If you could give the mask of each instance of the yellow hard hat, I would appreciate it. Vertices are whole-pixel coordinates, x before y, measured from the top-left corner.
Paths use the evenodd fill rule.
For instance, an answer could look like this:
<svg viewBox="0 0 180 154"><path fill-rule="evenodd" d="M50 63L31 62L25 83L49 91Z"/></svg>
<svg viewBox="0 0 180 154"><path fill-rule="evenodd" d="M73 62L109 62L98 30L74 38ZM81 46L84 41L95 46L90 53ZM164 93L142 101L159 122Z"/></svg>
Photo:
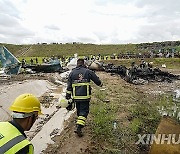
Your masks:
<svg viewBox="0 0 180 154"><path fill-rule="evenodd" d="M69 104L68 105L68 101L64 96L60 96L59 101L60 104L58 105L62 108L66 108Z"/></svg>
<svg viewBox="0 0 180 154"><path fill-rule="evenodd" d="M36 97L32 94L27 93L23 94L17 97L10 107L9 109L12 111L26 113L34 112L38 112L38 114L42 114L41 111L40 102L37 97Z"/></svg>

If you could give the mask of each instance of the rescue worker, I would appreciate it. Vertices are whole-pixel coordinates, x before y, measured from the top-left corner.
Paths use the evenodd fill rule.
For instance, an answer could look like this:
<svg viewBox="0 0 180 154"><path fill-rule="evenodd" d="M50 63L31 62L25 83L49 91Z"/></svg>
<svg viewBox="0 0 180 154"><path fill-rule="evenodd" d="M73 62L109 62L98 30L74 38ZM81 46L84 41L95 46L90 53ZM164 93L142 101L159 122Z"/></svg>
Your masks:
<svg viewBox="0 0 180 154"><path fill-rule="evenodd" d="M32 144L31 143L27 138L24 132L25 131L29 131L32 126L36 120L39 114L43 114L41 112L40 103L38 99L38 98L31 94L26 93L21 95L16 98L10 107L10 109L12 112L12 121L6 122L0 122L0 153L3 154L3 153L10 154L32 154L34 153L34 149Z"/></svg>
<svg viewBox="0 0 180 154"><path fill-rule="evenodd" d="M33 62L34 64L32 57L30 60L31 65L33 65Z"/></svg>
<svg viewBox="0 0 180 154"><path fill-rule="evenodd" d="M73 69L69 75L68 79L66 95L66 99L70 99L72 98L76 105L77 113L76 129L75 132L80 137L84 136L83 135L82 133L82 129L85 125L85 122L89 112L89 106L91 95L91 90L90 81L92 80L96 85L101 86L102 86L102 83L98 76L92 71L86 68L84 63L84 59L78 59L77 62L77 67Z"/></svg>
<svg viewBox="0 0 180 154"><path fill-rule="evenodd" d="M144 69L146 67L146 63L142 58L140 65L139 64L140 69Z"/></svg>

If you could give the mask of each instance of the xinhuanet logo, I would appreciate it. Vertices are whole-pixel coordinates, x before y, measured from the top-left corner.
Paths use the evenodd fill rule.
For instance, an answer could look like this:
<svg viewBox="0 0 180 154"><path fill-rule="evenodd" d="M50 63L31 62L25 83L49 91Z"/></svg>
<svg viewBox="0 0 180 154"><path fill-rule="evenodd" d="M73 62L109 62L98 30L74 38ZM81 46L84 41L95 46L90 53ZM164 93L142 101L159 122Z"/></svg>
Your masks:
<svg viewBox="0 0 180 154"><path fill-rule="evenodd" d="M154 144L152 143L161 144L180 144L180 134L156 134L158 135L154 134L142 134L144 135L138 134L138 138L139 138L137 142L134 144Z"/></svg>

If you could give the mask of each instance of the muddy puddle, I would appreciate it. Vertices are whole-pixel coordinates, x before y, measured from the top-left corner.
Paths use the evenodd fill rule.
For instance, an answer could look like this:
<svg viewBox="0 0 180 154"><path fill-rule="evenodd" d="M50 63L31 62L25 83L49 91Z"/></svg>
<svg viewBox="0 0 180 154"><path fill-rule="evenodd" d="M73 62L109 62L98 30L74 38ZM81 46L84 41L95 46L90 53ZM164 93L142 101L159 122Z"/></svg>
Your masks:
<svg viewBox="0 0 180 154"><path fill-rule="evenodd" d="M171 92L172 94L168 96L168 95L165 97L172 97L165 103L164 103L160 106L158 106L158 110L161 115L163 116L167 116L175 118L178 121L180 121L180 89L177 89Z"/></svg>

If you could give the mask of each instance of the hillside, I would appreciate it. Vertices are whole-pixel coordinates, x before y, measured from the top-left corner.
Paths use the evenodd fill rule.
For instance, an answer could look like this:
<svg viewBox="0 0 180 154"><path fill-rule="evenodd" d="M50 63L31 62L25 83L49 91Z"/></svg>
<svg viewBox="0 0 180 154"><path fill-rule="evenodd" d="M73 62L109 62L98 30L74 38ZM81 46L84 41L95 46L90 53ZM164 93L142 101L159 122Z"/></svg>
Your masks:
<svg viewBox="0 0 180 154"><path fill-rule="evenodd" d="M15 55L19 57L23 57L21 56L28 57L34 57L53 56L71 56L75 54L73 53L78 53L78 55L85 55L83 56L90 55L96 55L100 54L103 55L107 55L123 53L134 53L141 52L154 51L158 52L159 49L170 49L174 48L177 52L180 52L180 41L171 41L169 42L157 42L151 43L131 44L122 44L106 45L86 44L73 43L59 44L49 44L43 43L43 44L23 45L4 44L0 43L0 44L5 46Z"/></svg>

